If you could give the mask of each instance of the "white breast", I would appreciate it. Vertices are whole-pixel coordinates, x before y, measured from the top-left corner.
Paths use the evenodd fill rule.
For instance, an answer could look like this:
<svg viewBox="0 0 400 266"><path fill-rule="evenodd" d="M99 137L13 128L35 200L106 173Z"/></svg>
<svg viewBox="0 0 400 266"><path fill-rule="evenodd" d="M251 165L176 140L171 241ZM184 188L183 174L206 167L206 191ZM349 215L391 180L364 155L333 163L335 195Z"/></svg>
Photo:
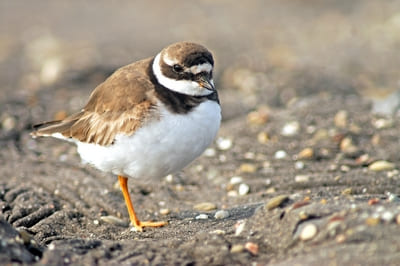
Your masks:
<svg viewBox="0 0 400 266"><path fill-rule="evenodd" d="M200 155L211 143L215 137L219 128L221 119L221 110L219 104L213 101L205 101L186 114L179 114L171 113L165 106L161 106L161 119L148 124L135 132L133 136L118 135L114 144L106 147L94 144L82 143L77 143L78 147L78 151L83 161L91 164L103 171L110 172L128 177L141 178L159 178L178 171L187 165Z"/></svg>

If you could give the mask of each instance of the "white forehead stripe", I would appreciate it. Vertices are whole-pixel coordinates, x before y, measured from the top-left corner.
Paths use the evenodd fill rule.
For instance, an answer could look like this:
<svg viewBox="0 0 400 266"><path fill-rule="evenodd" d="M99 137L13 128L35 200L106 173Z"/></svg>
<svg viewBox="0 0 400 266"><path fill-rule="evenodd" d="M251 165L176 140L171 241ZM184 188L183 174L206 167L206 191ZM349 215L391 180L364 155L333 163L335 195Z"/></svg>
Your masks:
<svg viewBox="0 0 400 266"><path fill-rule="evenodd" d="M171 66L172 66L178 63L176 60L173 60L169 58L168 54L165 54L163 57L163 61L167 64Z"/></svg>
<svg viewBox="0 0 400 266"><path fill-rule="evenodd" d="M167 77L162 73L160 65L160 53L155 57L152 68L155 76L160 84L169 89L173 91L188 95L195 96L204 96L212 93L212 91L206 89L200 86L197 82L189 80L178 80ZM165 63L165 57L164 61Z"/></svg>
<svg viewBox="0 0 400 266"><path fill-rule="evenodd" d="M202 72L206 72L210 73L213 67L212 66L210 63L202 63L204 64L195 65L189 68L188 72L192 72L193 74L197 74Z"/></svg>

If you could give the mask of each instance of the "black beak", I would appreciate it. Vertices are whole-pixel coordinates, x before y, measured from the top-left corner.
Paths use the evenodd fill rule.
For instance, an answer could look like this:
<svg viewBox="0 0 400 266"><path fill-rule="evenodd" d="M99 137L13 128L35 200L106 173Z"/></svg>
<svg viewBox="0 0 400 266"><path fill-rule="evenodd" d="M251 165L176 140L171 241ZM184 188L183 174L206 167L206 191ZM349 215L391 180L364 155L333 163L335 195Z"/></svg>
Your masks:
<svg viewBox="0 0 400 266"><path fill-rule="evenodd" d="M199 77L197 81L198 82L200 86L211 91L215 91L215 88L213 83L207 76L203 75L199 76Z"/></svg>

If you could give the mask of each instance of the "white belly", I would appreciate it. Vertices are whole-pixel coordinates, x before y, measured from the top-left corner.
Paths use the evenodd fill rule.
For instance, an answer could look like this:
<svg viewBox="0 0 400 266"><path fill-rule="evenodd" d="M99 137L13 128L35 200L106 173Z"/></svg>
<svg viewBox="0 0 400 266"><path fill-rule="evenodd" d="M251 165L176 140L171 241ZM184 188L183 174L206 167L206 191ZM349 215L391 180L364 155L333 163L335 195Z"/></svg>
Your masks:
<svg viewBox="0 0 400 266"><path fill-rule="evenodd" d="M213 101L205 101L190 112L186 114L178 114L172 113L164 107L161 111L161 118L136 131L132 136L121 135L117 135L116 139L114 144L106 147L95 144L82 143L78 142L78 151L83 161L93 165L101 170L128 177L141 178L159 178L178 171L187 165L200 155L211 143L215 137L219 128L221 119L221 110L219 104Z"/></svg>

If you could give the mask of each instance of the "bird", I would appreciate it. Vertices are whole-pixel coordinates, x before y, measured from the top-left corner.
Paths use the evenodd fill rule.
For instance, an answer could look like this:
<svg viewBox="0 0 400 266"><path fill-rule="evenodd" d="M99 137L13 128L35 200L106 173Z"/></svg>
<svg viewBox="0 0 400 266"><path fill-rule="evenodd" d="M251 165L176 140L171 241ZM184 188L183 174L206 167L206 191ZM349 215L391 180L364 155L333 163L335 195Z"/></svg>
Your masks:
<svg viewBox="0 0 400 266"><path fill-rule="evenodd" d="M169 223L165 221L141 221L135 212L128 188L128 179L156 180L179 171L201 155L216 137L221 123L221 109L218 93L215 87L213 77L214 61L212 53L202 45L192 42L183 41L168 45L154 56L134 62L118 69L92 91L86 105L79 111L61 120L43 122L33 126L32 137L51 137L69 141L76 144L82 162L90 165L104 172L117 175L131 223L138 232L147 227L160 227Z"/></svg>

